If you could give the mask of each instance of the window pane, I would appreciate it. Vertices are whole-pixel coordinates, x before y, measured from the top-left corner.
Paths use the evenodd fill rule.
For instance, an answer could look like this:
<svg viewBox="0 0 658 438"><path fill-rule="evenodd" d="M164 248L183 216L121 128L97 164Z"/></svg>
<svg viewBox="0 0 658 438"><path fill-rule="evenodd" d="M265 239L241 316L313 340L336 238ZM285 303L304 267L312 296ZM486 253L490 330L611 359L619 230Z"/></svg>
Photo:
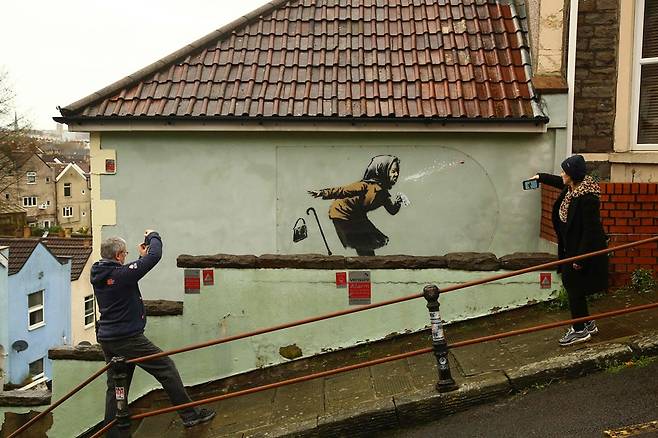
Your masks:
<svg viewBox="0 0 658 438"><path fill-rule="evenodd" d="M89 296L85 297L85 314L93 313L93 304L94 304L93 300L93 296Z"/></svg>
<svg viewBox="0 0 658 438"><path fill-rule="evenodd" d="M650 64L641 66L640 99L638 119L638 127L637 140L638 144L658 144L658 64Z"/></svg>
<svg viewBox="0 0 658 438"><path fill-rule="evenodd" d="M658 18L658 2L654 0L645 0L644 22L643 29L642 58L647 58L658 57L658 26L656 26Z"/></svg>
<svg viewBox="0 0 658 438"><path fill-rule="evenodd" d="M94 321L93 314L91 315L85 316L85 320L84 324L87 325L92 324Z"/></svg>
<svg viewBox="0 0 658 438"><path fill-rule="evenodd" d="M41 309L37 310L30 313L29 318L30 322L30 326L32 326L41 322L43 322L43 310Z"/></svg>
<svg viewBox="0 0 658 438"><path fill-rule="evenodd" d="M34 293L28 295L28 307L32 307L43 304L43 293L44 292L41 291Z"/></svg>
<svg viewBox="0 0 658 438"><path fill-rule="evenodd" d="M40 374L44 372L44 368L43 364L44 364L43 358L38 360L37 360L29 364L29 372L31 376L34 376Z"/></svg>

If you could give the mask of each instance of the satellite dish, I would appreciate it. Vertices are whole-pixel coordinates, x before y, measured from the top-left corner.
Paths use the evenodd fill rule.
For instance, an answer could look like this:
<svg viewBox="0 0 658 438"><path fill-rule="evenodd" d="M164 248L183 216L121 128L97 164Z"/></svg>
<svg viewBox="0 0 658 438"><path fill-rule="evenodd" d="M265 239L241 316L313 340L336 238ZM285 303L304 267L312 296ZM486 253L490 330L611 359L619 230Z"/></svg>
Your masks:
<svg viewBox="0 0 658 438"><path fill-rule="evenodd" d="M26 341L22 340L16 340L12 345L12 350L13 348L16 352L20 352L25 350L28 348L28 344Z"/></svg>

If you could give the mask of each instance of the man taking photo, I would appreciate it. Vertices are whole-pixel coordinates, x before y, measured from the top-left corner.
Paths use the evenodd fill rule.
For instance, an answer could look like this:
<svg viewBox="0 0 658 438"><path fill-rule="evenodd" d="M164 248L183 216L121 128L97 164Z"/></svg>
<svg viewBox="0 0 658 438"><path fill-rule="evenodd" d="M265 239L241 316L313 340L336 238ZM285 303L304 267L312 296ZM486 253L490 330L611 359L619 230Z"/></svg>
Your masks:
<svg viewBox="0 0 658 438"><path fill-rule="evenodd" d="M127 249L125 240L118 237L110 237L101 243L101 259L92 266L91 279L100 314L97 326L97 339L103 351L106 363L110 362L113 357L123 357L127 360L161 352L144 334L146 319L143 301L137 282L148 273L162 258L162 240L158 233L152 230L146 230L144 242L138 246L139 259L126 264ZM174 405L178 405L191 402L174 362L167 356L137 364L158 380ZM215 415L214 410L190 408L178 412L184 425L190 427L211 420ZM105 413L105 425L113 420L116 414L115 384L112 375L108 371ZM128 391L136 364L128 364L126 392ZM119 430L114 426L107 436L119 437Z"/></svg>

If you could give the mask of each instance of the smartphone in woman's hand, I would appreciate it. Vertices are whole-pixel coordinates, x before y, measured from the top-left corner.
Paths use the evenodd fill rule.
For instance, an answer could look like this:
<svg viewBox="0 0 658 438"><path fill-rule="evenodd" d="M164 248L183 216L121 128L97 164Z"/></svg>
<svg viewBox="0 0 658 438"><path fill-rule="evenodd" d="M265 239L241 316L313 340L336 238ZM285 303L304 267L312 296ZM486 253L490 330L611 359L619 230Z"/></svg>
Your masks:
<svg viewBox="0 0 658 438"><path fill-rule="evenodd" d="M536 179L531 179L523 181L523 190L533 190L539 188L539 181Z"/></svg>

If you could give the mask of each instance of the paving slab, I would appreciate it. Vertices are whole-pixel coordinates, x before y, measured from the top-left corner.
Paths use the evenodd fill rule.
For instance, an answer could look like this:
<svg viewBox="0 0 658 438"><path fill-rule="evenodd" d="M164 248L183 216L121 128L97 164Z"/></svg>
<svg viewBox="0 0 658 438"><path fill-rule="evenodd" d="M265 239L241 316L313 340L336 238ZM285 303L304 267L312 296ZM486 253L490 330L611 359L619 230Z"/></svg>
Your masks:
<svg viewBox="0 0 658 438"><path fill-rule="evenodd" d="M373 400L377 399L370 371L370 368L362 368L354 371L339 374L325 379L325 412L328 413L341 411L346 406L359 404L365 401Z"/></svg>
<svg viewBox="0 0 658 438"><path fill-rule="evenodd" d="M511 368L519 365L517 358L504 345L497 341L493 341L451 349L451 353L455 358L461 371L467 376L472 376L490 371L503 370Z"/></svg>
<svg viewBox="0 0 658 438"><path fill-rule="evenodd" d="M406 361L402 360L382 364L371 367L371 374L376 398L382 398L389 397L396 394L405 393L413 390L413 383L411 377L411 372Z"/></svg>
<svg viewBox="0 0 658 438"><path fill-rule="evenodd" d="M145 418L141 421L132 435L135 438L165 436L173 421L178 417L177 413L169 413L166 414Z"/></svg>
<svg viewBox="0 0 658 438"><path fill-rule="evenodd" d="M324 390L324 379L316 379L293 385L280 387L276 389L276 394L273 401L273 410L270 418L271 424L278 424L287 422L296 423L311 420L315 421L319 415L323 414L325 409Z"/></svg>

